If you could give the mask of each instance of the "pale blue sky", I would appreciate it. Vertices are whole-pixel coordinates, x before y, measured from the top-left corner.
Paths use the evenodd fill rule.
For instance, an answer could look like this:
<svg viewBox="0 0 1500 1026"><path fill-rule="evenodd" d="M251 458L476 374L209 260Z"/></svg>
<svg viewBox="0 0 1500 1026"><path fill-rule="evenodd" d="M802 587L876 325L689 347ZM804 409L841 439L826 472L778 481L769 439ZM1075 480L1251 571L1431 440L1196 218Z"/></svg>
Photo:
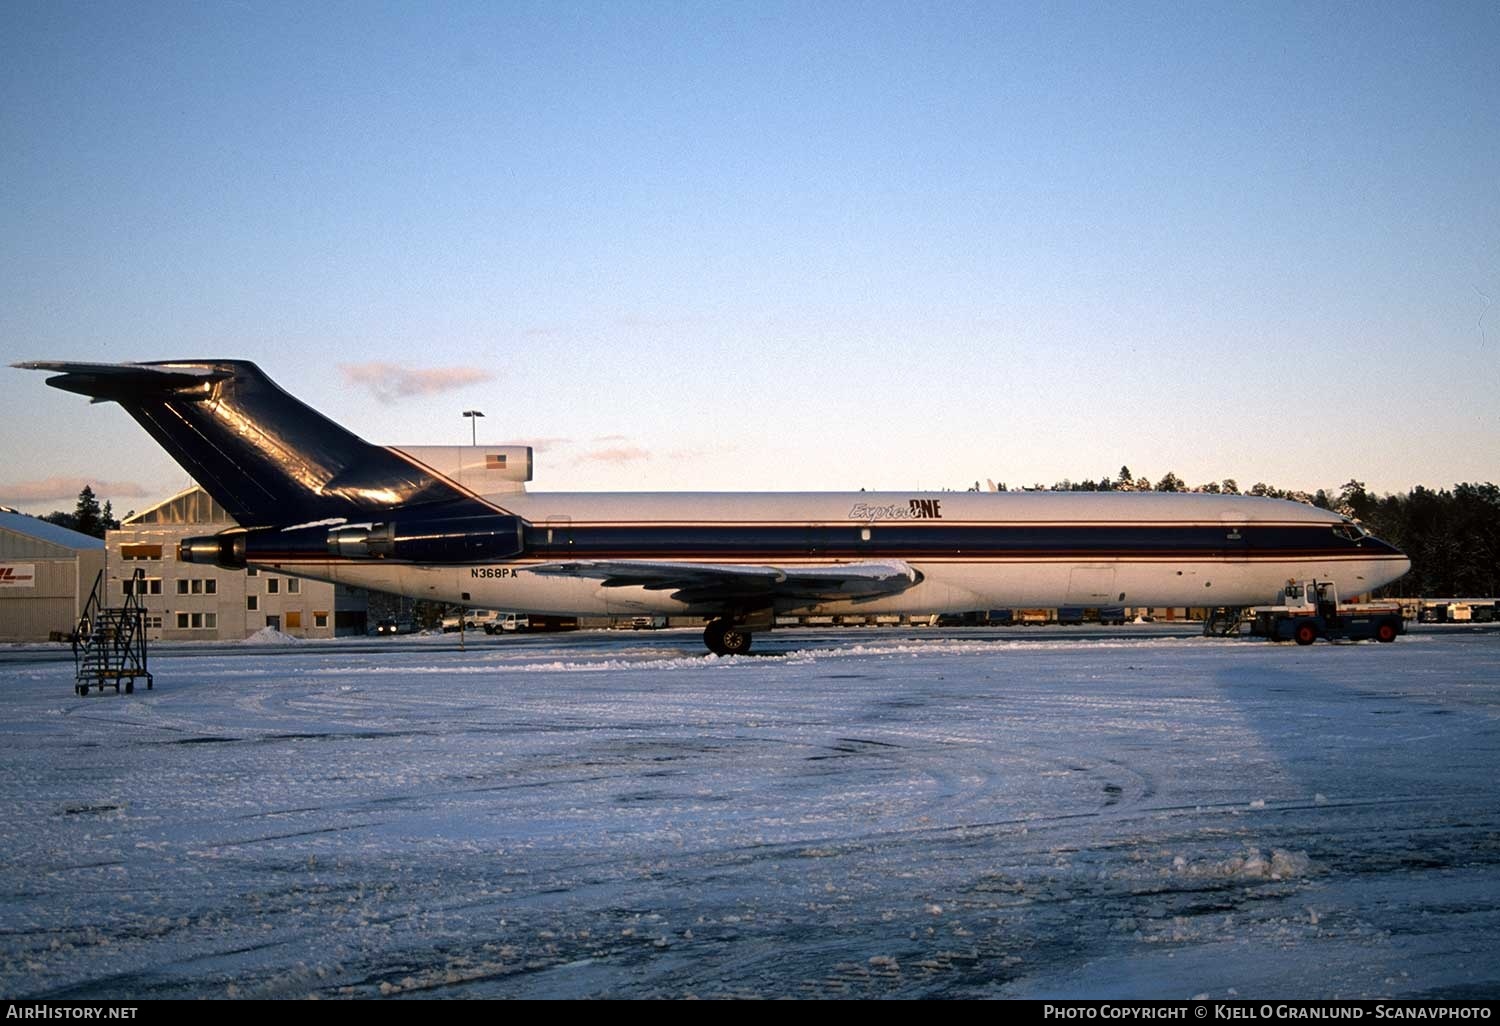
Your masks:
<svg viewBox="0 0 1500 1026"><path fill-rule="evenodd" d="M374 442L441 444L467 440L463 408L482 408L481 441L540 440L537 489L960 488L986 476L1015 485L1133 470L1317 489L1357 476L1381 491L1500 478L1495 352L1500 300L1500 8L1493 4L680 4L11 3L0 6L0 357L15 359L140 360L205 356L252 358L287 389ZM0 502L43 511L71 503L41 495L52 478L108 481L118 509L145 505L187 481L122 412L45 388L41 374L1 370L10 409L0 426ZM489 372L491 380L381 402L338 368L369 363Z"/></svg>

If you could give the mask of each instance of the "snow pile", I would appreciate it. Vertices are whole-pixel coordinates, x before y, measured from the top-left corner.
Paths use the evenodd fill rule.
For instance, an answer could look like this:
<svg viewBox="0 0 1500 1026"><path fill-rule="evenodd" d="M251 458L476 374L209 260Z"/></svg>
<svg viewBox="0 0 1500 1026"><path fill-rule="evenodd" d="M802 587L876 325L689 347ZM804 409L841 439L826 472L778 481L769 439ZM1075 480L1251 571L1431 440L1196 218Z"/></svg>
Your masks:
<svg viewBox="0 0 1500 1026"><path fill-rule="evenodd" d="M244 644L257 645L278 645L301 644L303 640L283 633L271 626L267 626L245 638Z"/></svg>
<svg viewBox="0 0 1500 1026"><path fill-rule="evenodd" d="M1308 875L1313 869L1312 860L1303 852L1293 852L1282 849L1273 849L1268 860L1257 848L1249 848L1244 856L1236 856L1220 861L1190 862L1180 854L1173 861L1171 870L1172 874L1202 879L1286 880Z"/></svg>

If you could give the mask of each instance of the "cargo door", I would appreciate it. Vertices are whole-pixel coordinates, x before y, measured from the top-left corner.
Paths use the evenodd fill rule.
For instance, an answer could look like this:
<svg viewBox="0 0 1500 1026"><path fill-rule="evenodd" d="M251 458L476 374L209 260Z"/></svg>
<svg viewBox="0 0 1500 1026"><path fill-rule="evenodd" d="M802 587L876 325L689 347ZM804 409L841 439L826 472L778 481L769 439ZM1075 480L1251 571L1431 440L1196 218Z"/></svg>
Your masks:
<svg viewBox="0 0 1500 1026"><path fill-rule="evenodd" d="M1070 569L1066 605L1071 606L1096 607L1115 604L1115 569L1110 566L1083 566Z"/></svg>

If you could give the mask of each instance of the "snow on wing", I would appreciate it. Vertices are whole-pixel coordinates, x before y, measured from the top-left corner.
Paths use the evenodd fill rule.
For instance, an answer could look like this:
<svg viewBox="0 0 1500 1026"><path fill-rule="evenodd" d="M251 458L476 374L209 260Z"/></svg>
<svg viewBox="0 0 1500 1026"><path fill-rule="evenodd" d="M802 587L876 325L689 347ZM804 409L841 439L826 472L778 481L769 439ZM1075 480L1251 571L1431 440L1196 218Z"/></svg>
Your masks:
<svg viewBox="0 0 1500 1026"><path fill-rule="evenodd" d="M578 560L543 564L530 568L531 573L601 580L603 588L642 587L650 591L672 590L674 599L689 602L794 599L872 598L902 592L921 580L915 568L900 560L874 561L806 567L780 567L761 565L735 565L635 560Z"/></svg>

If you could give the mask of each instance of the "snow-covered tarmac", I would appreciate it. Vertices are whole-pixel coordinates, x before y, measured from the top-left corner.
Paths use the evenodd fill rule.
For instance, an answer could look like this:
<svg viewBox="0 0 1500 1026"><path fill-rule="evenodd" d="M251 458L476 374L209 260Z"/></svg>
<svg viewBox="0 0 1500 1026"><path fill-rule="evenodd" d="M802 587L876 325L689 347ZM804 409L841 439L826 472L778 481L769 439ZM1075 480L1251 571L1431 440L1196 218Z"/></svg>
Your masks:
<svg viewBox="0 0 1500 1026"><path fill-rule="evenodd" d="M70 665L24 651L0 652L0 994L7 997L296 996L854 996L1447 997L1500 995L1500 632L1424 630L1387 644L1289 646L1204 639L1148 627L1117 630L780 632L757 640L758 656L714 659L693 632L472 639L462 654L451 637L156 651L156 690L75 698Z"/></svg>

